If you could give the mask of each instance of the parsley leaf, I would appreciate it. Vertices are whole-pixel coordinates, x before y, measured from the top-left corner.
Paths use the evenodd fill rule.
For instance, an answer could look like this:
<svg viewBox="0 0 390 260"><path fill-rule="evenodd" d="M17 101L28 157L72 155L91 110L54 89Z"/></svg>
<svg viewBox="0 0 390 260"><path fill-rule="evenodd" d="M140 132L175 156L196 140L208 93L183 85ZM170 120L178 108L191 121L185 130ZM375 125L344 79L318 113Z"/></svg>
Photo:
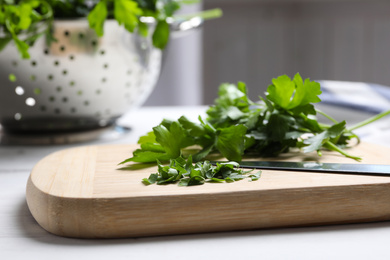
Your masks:
<svg viewBox="0 0 390 260"><path fill-rule="evenodd" d="M191 137L187 136L185 130L180 123L175 121L168 128L163 125L160 125L153 128L154 133L156 137L156 141L161 144L164 148L167 154L171 158L178 158L181 154L181 148L187 147L193 143Z"/></svg>
<svg viewBox="0 0 390 260"><path fill-rule="evenodd" d="M107 8L106 2L104 1L100 1L89 14L87 18L88 18L89 24L91 28L93 28L98 36L103 36L104 32L103 27L108 13Z"/></svg>
<svg viewBox="0 0 390 260"><path fill-rule="evenodd" d="M293 81L295 83L296 87L295 93L290 103L289 104L288 109L293 109L293 108L305 106L312 103L317 103L321 101L319 97L318 96L322 93L320 89L320 84L316 82L308 80L307 78L303 83L300 74L296 74Z"/></svg>
<svg viewBox="0 0 390 260"><path fill-rule="evenodd" d="M273 113L269 118L267 126L265 131L266 131L267 136L270 140L275 141L283 140L290 129L290 125L294 123L294 120L289 116L277 113Z"/></svg>
<svg viewBox="0 0 390 260"><path fill-rule="evenodd" d="M129 158L125 160L118 164L123 164L131 162L145 163L149 163L154 162L157 160L166 161L170 159L169 155L167 153L163 152L164 153L152 151L141 148L142 149L138 149L133 152L133 157Z"/></svg>
<svg viewBox="0 0 390 260"><path fill-rule="evenodd" d="M138 16L142 14L142 11L138 6L137 2L130 0L114 0L114 16L117 21L121 26L123 24L126 29L132 33L137 26L138 24Z"/></svg>
<svg viewBox="0 0 390 260"><path fill-rule="evenodd" d="M295 85L293 81L286 75L282 75L277 78L272 80L273 84L268 87L267 92L267 97L269 100L283 108L287 109L288 108L291 101L291 98L295 90Z"/></svg>
<svg viewBox="0 0 390 260"><path fill-rule="evenodd" d="M165 21L160 21L158 22L152 37L153 45L158 48L163 49L164 49L167 44L169 40L170 30L169 24L164 20Z"/></svg>
<svg viewBox="0 0 390 260"><path fill-rule="evenodd" d="M330 140L330 138L336 138L340 135L342 134L345 129L346 122L344 121L343 121L339 123L332 126L328 129L310 138L306 139L303 143L309 146L303 147L303 151L307 153L308 152L316 151L321 149L324 144Z"/></svg>
<svg viewBox="0 0 390 260"><path fill-rule="evenodd" d="M237 123L241 120L244 120L251 115L250 112L251 112L249 107L255 104L248 99L247 94L246 85L240 81L237 85L231 84L222 84L219 88L219 97L215 100L215 104L208 109L207 113L209 117L207 119L210 123L216 127L224 127L232 125Z"/></svg>
<svg viewBox="0 0 390 260"><path fill-rule="evenodd" d="M8 46L7 45L12 39L12 37L3 37L1 38L0 39L0 51L6 47L4 46Z"/></svg>
<svg viewBox="0 0 390 260"><path fill-rule="evenodd" d="M222 155L230 160L237 161L241 161L241 158L244 151L244 137L246 133L247 129L244 125L234 125L229 127L218 130L216 146L219 151L220 151Z"/></svg>
<svg viewBox="0 0 390 260"><path fill-rule="evenodd" d="M280 76L276 79L272 80L273 85L269 86L267 90L267 98L279 106L287 110L307 105L311 103L315 103L320 102L320 98L317 96L321 94L320 85L319 83L311 81L307 78L304 82L300 75L297 73L292 81L287 75Z"/></svg>

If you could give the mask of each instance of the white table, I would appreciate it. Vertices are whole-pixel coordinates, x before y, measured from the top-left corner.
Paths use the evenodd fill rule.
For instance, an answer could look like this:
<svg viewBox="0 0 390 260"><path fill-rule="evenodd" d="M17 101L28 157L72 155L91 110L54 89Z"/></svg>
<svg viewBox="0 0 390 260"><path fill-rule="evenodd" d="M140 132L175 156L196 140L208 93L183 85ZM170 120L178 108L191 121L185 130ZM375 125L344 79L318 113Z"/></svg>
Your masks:
<svg viewBox="0 0 390 260"><path fill-rule="evenodd" d="M390 233L390 222L299 228L294 228L188 235L155 237L130 239L92 240L63 238L50 234L42 229L35 221L28 210L25 200L25 188L29 173L36 162L46 155L57 150L67 148L75 145L33 146L0 146L0 259L136 259L280 259L389 259L390 255L388 248ZM168 118L175 119L182 115L187 115L190 119L195 120L199 114L204 115L205 107L144 107L125 116L120 120L120 124L132 126L132 131L128 134L117 137L110 135L94 141L76 145L84 145L110 143L135 143L140 135L144 134L160 122L162 118ZM386 129L390 127L390 117L364 129L359 132L366 141L390 145L390 135ZM337 117L346 119L352 124L368 116L367 115L350 111L324 107L330 113L337 112Z"/></svg>

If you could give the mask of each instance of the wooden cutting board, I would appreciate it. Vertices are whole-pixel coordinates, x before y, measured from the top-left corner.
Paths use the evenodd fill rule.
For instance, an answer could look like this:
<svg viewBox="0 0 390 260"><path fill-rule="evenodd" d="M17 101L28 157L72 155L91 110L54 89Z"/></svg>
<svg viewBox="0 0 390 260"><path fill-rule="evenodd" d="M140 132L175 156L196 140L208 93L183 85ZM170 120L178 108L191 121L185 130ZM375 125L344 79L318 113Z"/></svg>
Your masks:
<svg viewBox="0 0 390 260"><path fill-rule="evenodd" d="M40 161L33 169L28 181L26 197L29 209L36 220L46 230L60 236L91 238L115 238L224 231L245 230L279 227L381 221L390 219L390 177L332 174L301 172L263 170L262 176L258 181L250 182L244 180L232 183L207 183L201 186L181 187L173 184L167 185L143 185L140 180L156 172L156 167L140 167L134 164L122 169L117 163L130 156L136 145L112 145L110 146L88 146L69 149L53 153ZM363 156L363 163L389 164L390 148L363 143L348 151L353 154ZM357 163L329 151L319 160L317 156L297 154L287 154L279 160L315 160L325 162L334 162Z"/></svg>

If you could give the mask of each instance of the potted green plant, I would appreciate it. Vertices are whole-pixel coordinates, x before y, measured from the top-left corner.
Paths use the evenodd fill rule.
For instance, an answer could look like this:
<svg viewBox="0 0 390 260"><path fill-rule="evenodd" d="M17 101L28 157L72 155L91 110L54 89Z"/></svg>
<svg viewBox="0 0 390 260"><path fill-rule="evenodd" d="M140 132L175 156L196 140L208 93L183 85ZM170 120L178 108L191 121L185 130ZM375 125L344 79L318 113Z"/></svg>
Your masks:
<svg viewBox="0 0 390 260"><path fill-rule="evenodd" d="M14 133L27 132L47 132L85 130L111 125L115 120L132 107L141 104L151 92L160 74L163 52L173 31L181 31L199 27L205 19L221 16L220 10L212 10L185 16L175 16L181 5L196 2L173 0L0 0L0 122L5 131Z"/></svg>

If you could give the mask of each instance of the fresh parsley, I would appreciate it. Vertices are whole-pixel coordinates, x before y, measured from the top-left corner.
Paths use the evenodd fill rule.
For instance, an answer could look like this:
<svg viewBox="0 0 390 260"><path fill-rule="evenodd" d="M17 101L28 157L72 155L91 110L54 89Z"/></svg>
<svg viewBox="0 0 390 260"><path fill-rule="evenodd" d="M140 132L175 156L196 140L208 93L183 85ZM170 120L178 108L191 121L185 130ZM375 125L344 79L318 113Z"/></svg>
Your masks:
<svg viewBox="0 0 390 260"><path fill-rule="evenodd" d="M315 108L314 104L320 102L320 83L307 79L303 80L297 73L291 80L286 74L276 78L268 88L265 97L255 102L248 98L246 85L241 82L237 84L222 84L219 89L219 94L214 104L208 108L206 121L200 117L198 122L192 122L183 116L176 121L164 120L150 132L139 139L140 148L133 152L133 156L125 160L121 164L129 162L146 162L167 161L178 157L191 155L193 160L197 162L206 159L208 155L215 154L221 155L229 160L240 162L243 156L248 155L264 157L276 156L288 152L292 149L298 149L304 153L315 152L321 157L323 149L335 151L349 158L359 161L360 157L349 154L346 149L352 145L351 140L356 139L359 143L359 137L351 131L388 115L390 111L384 112L347 129L345 121L338 122L330 116ZM323 115L330 120L329 125L317 122L317 113Z"/></svg>
<svg viewBox="0 0 390 260"><path fill-rule="evenodd" d="M252 174L253 170L245 171L238 168L239 164L235 162L217 163L216 166L212 165L209 161L198 162L193 164L191 155L187 160L182 157L178 157L177 159L171 159L169 165L164 166L158 160L158 172L151 174L148 178L144 178L142 181L145 185L156 184L161 185L174 183L178 183L179 186L188 186L201 185L207 182L221 183L222 182L233 182L248 178L249 181L255 181L259 179L261 175L261 171Z"/></svg>
<svg viewBox="0 0 390 260"><path fill-rule="evenodd" d="M104 32L104 22L108 19L114 19L127 30L132 33L137 31L142 36L152 35L153 46L164 50L169 40L170 34L170 27L168 20L175 20L174 14L180 9L182 4L191 4L199 1L171 0L0 0L0 51L11 42L14 42L22 58L30 58L29 49L39 37L46 34L46 41L49 45L54 39L52 33L54 19L70 19L74 18L87 17L90 27L95 30L97 36L103 36ZM219 8L195 14L184 16L188 19L193 16L199 16L205 19L210 19L219 17L223 14ZM155 26L148 26L142 21L142 17L152 17L155 21ZM182 15L179 19L184 19Z"/></svg>

